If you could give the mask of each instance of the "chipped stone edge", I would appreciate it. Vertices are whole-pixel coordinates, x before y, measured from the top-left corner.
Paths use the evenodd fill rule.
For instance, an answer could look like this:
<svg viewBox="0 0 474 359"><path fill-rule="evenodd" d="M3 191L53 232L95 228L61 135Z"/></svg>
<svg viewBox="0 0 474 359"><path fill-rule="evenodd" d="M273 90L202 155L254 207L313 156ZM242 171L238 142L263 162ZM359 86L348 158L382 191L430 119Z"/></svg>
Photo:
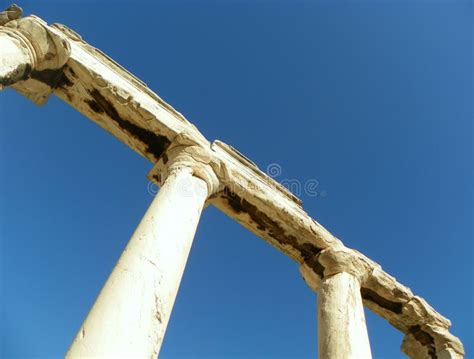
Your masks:
<svg viewBox="0 0 474 359"><path fill-rule="evenodd" d="M49 26L42 20L35 16L27 16L29 17L13 19L0 26L0 35L13 37L29 56L30 60L25 63L18 64L18 70L13 73L0 77L0 83L2 87L11 86L38 105L44 104L54 87L49 82L59 80L62 68L68 60L70 55L70 47L68 41L51 30Z"/></svg>

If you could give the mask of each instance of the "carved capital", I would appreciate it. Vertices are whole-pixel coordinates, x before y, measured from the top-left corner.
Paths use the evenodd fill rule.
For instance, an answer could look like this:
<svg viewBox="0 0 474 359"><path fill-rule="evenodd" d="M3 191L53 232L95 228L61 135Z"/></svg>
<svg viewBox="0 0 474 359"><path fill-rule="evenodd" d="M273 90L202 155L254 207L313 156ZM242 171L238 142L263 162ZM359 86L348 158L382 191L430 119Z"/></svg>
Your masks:
<svg viewBox="0 0 474 359"><path fill-rule="evenodd" d="M305 281L313 290L317 291L323 279L334 275L343 272L350 274L357 278L360 284L365 283L369 277L374 267L381 267L363 255L356 251L343 246L337 246L325 249L318 253L315 257L307 259L300 267L300 271Z"/></svg>
<svg viewBox="0 0 474 359"><path fill-rule="evenodd" d="M43 104L54 86L54 82L59 79L62 72L62 68L69 59L70 47L67 41L49 28L45 22L34 16L14 19L20 16L8 9L1 14L0 18L8 18L0 28L0 36L5 58L0 58L0 86L11 86L36 103Z"/></svg>
<svg viewBox="0 0 474 359"><path fill-rule="evenodd" d="M13 36L17 36L28 41L28 45L34 53L35 61L33 65L34 70L41 71L47 69L57 69L63 66L68 60L70 53L70 49L69 44L66 40L49 30L47 24L42 20L34 15L10 21L2 27L2 31L9 32Z"/></svg>
<svg viewBox="0 0 474 359"><path fill-rule="evenodd" d="M199 178L206 182L208 190L208 197L221 189L220 182L218 176L221 165L214 160L209 144L203 141L202 143L197 141L187 134L185 132L178 134L163 154L153 169L149 173L147 177L160 186L172 172L182 168L189 168L194 176Z"/></svg>

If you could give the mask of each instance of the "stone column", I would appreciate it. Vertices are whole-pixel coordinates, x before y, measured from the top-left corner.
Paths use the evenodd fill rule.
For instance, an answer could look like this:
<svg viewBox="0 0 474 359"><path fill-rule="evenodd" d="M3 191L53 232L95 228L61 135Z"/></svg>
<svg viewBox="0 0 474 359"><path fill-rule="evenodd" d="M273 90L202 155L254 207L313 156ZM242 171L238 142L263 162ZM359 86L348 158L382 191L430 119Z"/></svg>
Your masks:
<svg viewBox="0 0 474 359"><path fill-rule="evenodd" d="M0 72L0 86L6 86L11 84L22 78L25 74L27 67L32 68L36 62L36 54L34 48L30 42L21 32L15 31L8 27L3 27L11 21L18 20L22 14L22 9L14 5L12 5L0 13Z"/></svg>
<svg viewBox="0 0 474 359"><path fill-rule="evenodd" d="M348 252L343 249L329 249L321 252L310 264L304 263L300 269L303 277L310 287L317 292L318 300L317 306L318 318L318 358L323 359L371 359L371 352L360 289L360 282L365 273L365 267L347 260Z"/></svg>
<svg viewBox="0 0 474 359"><path fill-rule="evenodd" d="M365 320L364 311L360 290L360 285L356 277L344 272L323 278L318 294L318 348L319 358L323 359L338 358L343 359L347 358L360 359L371 359L371 354L370 347Z"/></svg>
<svg viewBox="0 0 474 359"><path fill-rule="evenodd" d="M199 161L199 153L202 149L197 146L175 146L165 154L166 166L160 159L159 170L166 178L162 186L133 235L100 293L67 353L65 358L124 358L145 359L156 358L159 352L184 270L202 209L208 196L217 189L218 181L210 166Z"/></svg>

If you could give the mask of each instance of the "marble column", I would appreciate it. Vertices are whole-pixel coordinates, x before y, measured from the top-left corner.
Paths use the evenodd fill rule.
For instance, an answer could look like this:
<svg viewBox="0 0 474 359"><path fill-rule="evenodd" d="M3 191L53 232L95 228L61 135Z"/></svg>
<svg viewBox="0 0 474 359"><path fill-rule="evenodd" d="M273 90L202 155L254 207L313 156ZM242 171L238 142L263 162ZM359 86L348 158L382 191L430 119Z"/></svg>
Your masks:
<svg viewBox="0 0 474 359"><path fill-rule="evenodd" d="M194 151L187 146L184 150L174 151L179 160L166 167L166 179L137 228L100 293L67 353L65 358L156 358L159 352L184 270L201 213L206 200L217 184L210 183L193 175L208 170L209 178L213 178L210 167L199 164L199 172L192 165L197 162L190 154Z"/></svg>
<svg viewBox="0 0 474 359"><path fill-rule="evenodd" d="M343 272L323 278L318 293L318 348L319 358L324 359L371 359L371 353L359 283L358 278L348 273Z"/></svg>
<svg viewBox="0 0 474 359"><path fill-rule="evenodd" d="M308 262L301 265L300 271L308 286L317 293L318 347L318 358L323 359L372 359L361 293L361 283L366 277L369 267L365 259L357 260L352 260L350 250L344 247L334 247L323 250Z"/></svg>

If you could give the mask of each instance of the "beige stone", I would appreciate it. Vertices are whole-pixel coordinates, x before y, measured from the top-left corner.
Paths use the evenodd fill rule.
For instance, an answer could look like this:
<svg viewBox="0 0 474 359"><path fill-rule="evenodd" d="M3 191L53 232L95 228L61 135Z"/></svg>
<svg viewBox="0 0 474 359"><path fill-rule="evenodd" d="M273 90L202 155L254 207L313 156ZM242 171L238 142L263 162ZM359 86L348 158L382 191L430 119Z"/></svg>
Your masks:
<svg viewBox="0 0 474 359"><path fill-rule="evenodd" d="M401 348L401 350L411 358L416 359L422 359L426 358L430 359L435 358L464 358L464 349L462 344L458 338L449 333L447 328L438 326L431 324L426 324L421 326L417 325L410 328L408 333L404 338Z"/></svg>
<svg viewBox="0 0 474 359"><path fill-rule="evenodd" d="M98 297L67 353L66 358L157 358L185 267L199 218L210 189L216 189L216 183L208 184L203 180L193 175L196 166L200 167L183 148L178 147L179 151L168 154L172 157L161 188L129 242Z"/></svg>
<svg viewBox="0 0 474 359"><path fill-rule="evenodd" d="M446 329L451 323L374 262L354 250L349 248L303 210L301 201L258 168L255 164L232 147L220 141L210 142L181 114L152 91L142 82L100 51L87 43L75 32L61 24L48 25L36 16L20 18L21 12L11 7L0 14L0 86L11 86L36 103L43 104L52 92L155 165L149 177L160 184L167 173L165 155L178 147L185 147L190 160L200 164L192 169L193 178L206 184L206 190L212 193L209 202L300 264L302 273L312 289L319 290L321 278L342 273L352 274L361 285L361 296L365 305L407 335L414 327L431 325L444 330L434 331L437 343L452 343L442 350L449 354L456 346L455 341Z"/></svg>
<svg viewBox="0 0 474 359"><path fill-rule="evenodd" d="M343 359L371 359L371 353L360 290L360 285L358 279L350 273L342 272L337 274L326 277L322 280L318 293L318 353L320 359L330 359L334 358Z"/></svg>

